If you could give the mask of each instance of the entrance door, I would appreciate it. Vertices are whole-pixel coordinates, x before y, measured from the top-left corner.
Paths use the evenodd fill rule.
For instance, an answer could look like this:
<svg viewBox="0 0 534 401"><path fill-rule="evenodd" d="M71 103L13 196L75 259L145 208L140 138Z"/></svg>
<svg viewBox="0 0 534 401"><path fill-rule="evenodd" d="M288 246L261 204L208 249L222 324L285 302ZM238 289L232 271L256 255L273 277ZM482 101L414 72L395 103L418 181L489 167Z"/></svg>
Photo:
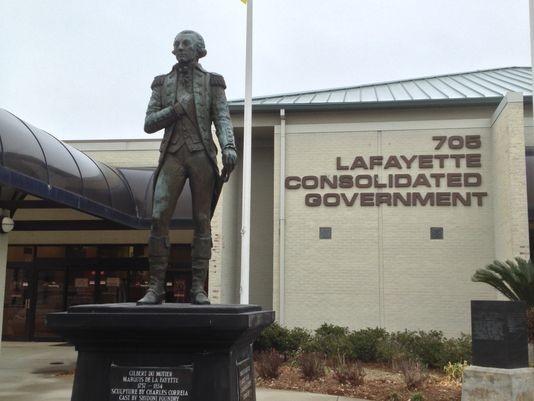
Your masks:
<svg viewBox="0 0 534 401"><path fill-rule="evenodd" d="M29 316L31 295L30 276L31 269L27 268L7 268L6 283L4 302L3 327L3 338L10 340L29 340L29 325L30 321Z"/></svg>
<svg viewBox="0 0 534 401"><path fill-rule="evenodd" d="M128 272L125 270L100 270L98 277L98 303L118 303L127 302L127 282Z"/></svg>
<svg viewBox="0 0 534 401"><path fill-rule="evenodd" d="M83 304L95 304L96 288L96 270L78 269L71 268L69 271L68 287L67 302L67 307Z"/></svg>
<svg viewBox="0 0 534 401"><path fill-rule="evenodd" d="M38 270L36 280L35 313L33 335L33 339L42 339L57 338L57 334L54 333L47 328L45 322L46 314L54 312L60 312L65 310L65 299L64 295L65 279L65 270L50 270Z"/></svg>

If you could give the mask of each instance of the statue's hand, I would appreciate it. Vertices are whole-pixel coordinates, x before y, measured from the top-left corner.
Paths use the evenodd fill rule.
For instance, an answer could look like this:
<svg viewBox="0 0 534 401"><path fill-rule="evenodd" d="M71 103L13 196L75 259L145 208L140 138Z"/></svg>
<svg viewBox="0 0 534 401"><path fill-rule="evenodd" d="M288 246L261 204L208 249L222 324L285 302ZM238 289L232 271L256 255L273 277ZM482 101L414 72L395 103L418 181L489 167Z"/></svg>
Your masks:
<svg viewBox="0 0 534 401"><path fill-rule="evenodd" d="M234 168L237 160L237 154L234 148L227 148L223 150L222 154L222 158L223 164L225 171L225 175L223 178L225 182L228 181L230 174Z"/></svg>

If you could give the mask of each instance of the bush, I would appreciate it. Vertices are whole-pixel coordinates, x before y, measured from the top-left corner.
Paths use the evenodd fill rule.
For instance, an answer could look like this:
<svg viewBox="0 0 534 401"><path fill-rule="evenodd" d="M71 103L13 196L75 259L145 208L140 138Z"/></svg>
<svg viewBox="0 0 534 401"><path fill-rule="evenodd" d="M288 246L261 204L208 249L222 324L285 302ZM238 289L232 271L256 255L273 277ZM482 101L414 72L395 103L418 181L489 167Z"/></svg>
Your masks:
<svg viewBox="0 0 534 401"><path fill-rule="evenodd" d="M415 393L411 396L410 401L424 401L424 397L422 393L416 392L418 393Z"/></svg>
<svg viewBox="0 0 534 401"><path fill-rule="evenodd" d="M304 379L309 381L314 380L325 375L325 355L317 352L305 352L300 355L298 359L298 363Z"/></svg>
<svg viewBox="0 0 534 401"><path fill-rule="evenodd" d="M439 359L439 367L445 367L449 362L454 363L459 363L466 362L470 365L472 358L472 340L471 335L463 334L457 338L445 339L443 349L441 355Z"/></svg>
<svg viewBox="0 0 534 401"><path fill-rule="evenodd" d="M378 344L387 336L387 332L383 329L379 328L367 328L362 330L351 332L348 336L348 341L350 349L349 354L350 358L360 360L366 362L377 361L379 358Z"/></svg>
<svg viewBox="0 0 534 401"><path fill-rule="evenodd" d="M300 328L286 329L275 322L261 333L254 345L256 351L267 351L274 349L283 355L286 360L293 357L300 352L317 352L325 354L331 361L339 355L344 355L347 359L368 362L382 361L391 363L394 368L398 365L397 361L408 359L418 360L425 366L442 369L449 362L454 363L466 361L471 363L471 337L465 334L457 338L446 339L441 331L403 331L388 333L382 328L370 328L349 332L348 328L325 323L315 330L313 335L305 329ZM534 311L530 315L530 323L534 334Z"/></svg>
<svg viewBox="0 0 534 401"><path fill-rule="evenodd" d="M404 379L407 388L411 390L418 388L423 384L426 379L426 374L425 374L420 362L412 359L406 359L400 362L400 369Z"/></svg>
<svg viewBox="0 0 534 401"><path fill-rule="evenodd" d="M514 261L508 260L504 263L499 261L495 261L491 264L487 265L484 269L478 269L472 277L472 281L485 283L495 288L510 300L517 301L525 301L528 307L534 307L534 264L531 260L527 261L517 256Z"/></svg>
<svg viewBox="0 0 534 401"><path fill-rule="evenodd" d="M343 337L347 335L349 331L347 327L343 327L335 325L324 323L319 327L319 328L315 330L315 335L321 337Z"/></svg>
<svg viewBox="0 0 534 401"><path fill-rule="evenodd" d="M361 363L357 361L353 362L347 362L344 356L340 356L336 361L333 369L334 373L334 376L339 383L344 384L350 384L354 386L358 386L364 383L364 378L366 374Z"/></svg>
<svg viewBox="0 0 534 401"><path fill-rule="evenodd" d="M380 340L377 346L378 359L384 361L394 364L396 360L410 358L408 359L418 360L426 366L436 368L442 368L449 362L471 361L471 336L464 335L456 339L446 339L441 331L431 331L427 332L421 331L416 331L407 331L388 334Z"/></svg>
<svg viewBox="0 0 534 401"><path fill-rule="evenodd" d="M449 380L453 382L462 382L463 378L463 374L465 369L468 365L468 364L465 360L462 364L458 362L454 363L448 362L449 363L445 366L444 366L443 370Z"/></svg>
<svg viewBox="0 0 534 401"><path fill-rule="evenodd" d="M273 349L272 350L259 352L255 354L256 364L256 371L259 376L266 379L277 379L280 375L280 368L283 362L283 357L280 353Z"/></svg>
<svg viewBox="0 0 534 401"><path fill-rule="evenodd" d="M304 348L306 344L310 342L312 338L310 332L302 328L295 327L289 331L288 346L291 351L293 355Z"/></svg>
<svg viewBox="0 0 534 401"><path fill-rule="evenodd" d="M328 357L332 359L337 357L339 355L346 355L350 353L350 345L348 339L348 328L327 324L326 323L315 330L315 335L309 342L304 345L303 350L307 352L319 352L323 353Z"/></svg>
<svg viewBox="0 0 534 401"><path fill-rule="evenodd" d="M393 392L386 397L385 401L401 401L401 398L397 392Z"/></svg>
<svg viewBox="0 0 534 401"><path fill-rule="evenodd" d="M274 322L269 326L261 332L254 343L254 349L257 351L267 351L271 349L275 349L282 353L281 348L285 348L287 340L289 330L281 326L276 322Z"/></svg>
<svg viewBox="0 0 534 401"><path fill-rule="evenodd" d="M275 322L264 330L257 338L254 344L254 349L258 351L266 351L274 349L283 354L286 359L291 356L292 356L299 350L303 348L304 344L310 341L311 337L310 333L304 329L300 328L295 328L290 330L281 326Z"/></svg>
<svg viewBox="0 0 534 401"><path fill-rule="evenodd" d="M397 332L395 333L390 333L378 341L377 348L378 360L391 363L394 370L400 370L399 366L395 362L410 358L414 359L416 358L415 354L411 353L408 346L409 332Z"/></svg>

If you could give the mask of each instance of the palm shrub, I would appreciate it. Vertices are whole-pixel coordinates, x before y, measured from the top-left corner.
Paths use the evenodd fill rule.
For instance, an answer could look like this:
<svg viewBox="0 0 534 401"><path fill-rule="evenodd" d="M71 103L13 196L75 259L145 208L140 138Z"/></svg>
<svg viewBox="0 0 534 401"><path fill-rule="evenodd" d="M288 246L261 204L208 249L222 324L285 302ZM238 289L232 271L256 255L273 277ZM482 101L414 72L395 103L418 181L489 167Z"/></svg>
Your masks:
<svg viewBox="0 0 534 401"><path fill-rule="evenodd" d="M527 261L517 256L514 261L508 260L504 263L496 261L482 269L478 269L472 277L472 281L485 283L495 288L505 296L511 300L518 301L525 301L528 309L529 331L529 341L534 342L534 324L530 323L534 320L534 265L531 260Z"/></svg>

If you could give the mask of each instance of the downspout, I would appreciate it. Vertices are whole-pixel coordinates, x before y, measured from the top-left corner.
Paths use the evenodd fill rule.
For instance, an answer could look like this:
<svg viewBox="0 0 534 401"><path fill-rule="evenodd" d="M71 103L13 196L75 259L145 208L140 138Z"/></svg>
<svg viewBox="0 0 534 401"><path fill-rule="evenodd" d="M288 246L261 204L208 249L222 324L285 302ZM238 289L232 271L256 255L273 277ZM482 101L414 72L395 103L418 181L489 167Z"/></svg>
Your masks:
<svg viewBox="0 0 534 401"><path fill-rule="evenodd" d="M286 128L285 109L280 109L280 161L279 184L279 322L282 326L285 322L285 189L286 151Z"/></svg>

